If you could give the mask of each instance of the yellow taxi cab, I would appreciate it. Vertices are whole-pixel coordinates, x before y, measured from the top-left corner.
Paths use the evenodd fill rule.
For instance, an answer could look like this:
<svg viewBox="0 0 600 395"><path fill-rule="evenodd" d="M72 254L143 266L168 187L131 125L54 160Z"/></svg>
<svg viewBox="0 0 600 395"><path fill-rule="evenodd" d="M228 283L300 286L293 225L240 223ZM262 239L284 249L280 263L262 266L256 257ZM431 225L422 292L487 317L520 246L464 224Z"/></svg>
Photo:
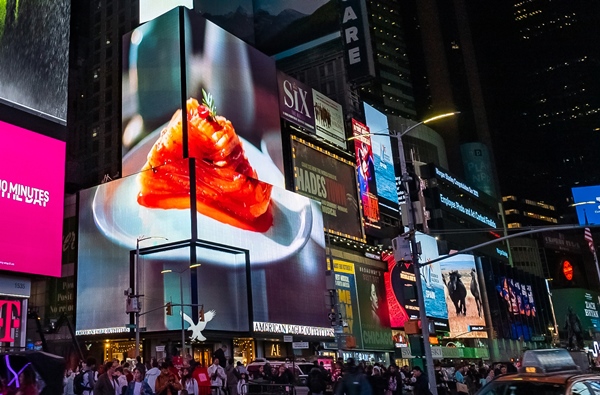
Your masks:
<svg viewBox="0 0 600 395"><path fill-rule="evenodd" d="M477 395L600 395L600 373L584 373L573 359L568 351L564 349L547 349L543 350L529 350L524 353L519 373L499 376L484 386L478 391Z"/></svg>

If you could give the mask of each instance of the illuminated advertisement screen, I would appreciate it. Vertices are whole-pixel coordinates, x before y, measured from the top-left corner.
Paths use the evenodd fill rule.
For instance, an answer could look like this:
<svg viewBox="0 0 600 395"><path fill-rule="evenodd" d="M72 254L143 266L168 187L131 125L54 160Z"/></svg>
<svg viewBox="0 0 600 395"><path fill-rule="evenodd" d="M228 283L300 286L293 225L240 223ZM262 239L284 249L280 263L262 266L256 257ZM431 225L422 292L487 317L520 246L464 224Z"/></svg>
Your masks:
<svg viewBox="0 0 600 395"><path fill-rule="evenodd" d="M0 215L2 219L0 227L0 270L59 277L61 273L62 247L62 232L64 201L65 143L0 121L0 160Z"/></svg>
<svg viewBox="0 0 600 395"><path fill-rule="evenodd" d="M344 120L342 106L328 97L280 71L278 71L277 75L279 95L280 117L299 126L321 138L335 145L346 149L347 145L344 126Z"/></svg>
<svg viewBox="0 0 600 395"><path fill-rule="evenodd" d="M391 328L404 328L405 323L410 319L417 319L419 316L419 311L415 281L414 269L412 262L396 262L393 253L389 253L383 252L382 259L388 263L388 271L384 273L387 301Z"/></svg>
<svg viewBox="0 0 600 395"><path fill-rule="evenodd" d="M574 205L576 209L579 225L596 224L600 224L600 185L592 186L571 188L574 200Z"/></svg>
<svg viewBox="0 0 600 395"><path fill-rule="evenodd" d="M481 257L489 308L491 319L491 325L496 332L499 338L512 339L523 339L527 341L544 336L548 330L548 324L553 322L551 304L548 293L545 279L541 278L499 262L490 260L484 261Z"/></svg>
<svg viewBox="0 0 600 395"><path fill-rule="evenodd" d="M432 188L431 190L435 201L435 205L445 211L449 212L458 217L477 224L482 227L497 228L498 224L497 219L497 215L493 213L489 206L485 206L482 204L473 204L478 201L466 195L448 188Z"/></svg>
<svg viewBox="0 0 600 395"><path fill-rule="evenodd" d="M600 333L600 320L599 316L600 308L600 294L589 290L578 288L572 288L568 289L552 289L552 298L556 319L561 336L560 337L564 339L568 338L568 327L575 328L579 322L581 329L580 335L584 338L589 338L589 333Z"/></svg>
<svg viewBox="0 0 600 395"><path fill-rule="evenodd" d="M325 248L322 216L319 204L303 196L239 175L235 179L244 179L243 191L252 190L250 195L240 192L229 194L224 191L216 203L209 201L203 193L209 190L201 176L196 179L197 214L190 211L190 202L179 199L180 195L190 196L190 191L173 194L161 188L168 182L162 176L172 176L177 171L189 172L193 165L191 160L174 162L80 192L80 205L77 313L77 331L78 335L125 332L129 317L124 314L126 297L121 303L98 304L93 295L104 294L119 295L130 286L129 270L138 237L146 235L140 243L139 280L139 293L147 296L142 299L142 310L149 313L142 316L140 325L150 331L181 329L180 307L182 291L184 303L189 303L193 289L197 289L197 299L206 313L206 328L211 330L248 331L251 325L269 333L287 325L300 325L312 328L317 333L331 331L322 297L325 290ZM198 244L190 248L189 240L192 236L192 214L196 214ZM195 269L195 280L189 265L192 251L201 266ZM172 316L166 315L163 307L166 302L174 303ZM257 197L260 190L264 199L248 206L243 203ZM186 306L183 311L196 325L190 306ZM316 291L298 295L303 288ZM252 215L257 217L250 219L242 215ZM250 307L254 320L250 323Z"/></svg>
<svg viewBox="0 0 600 395"><path fill-rule="evenodd" d="M266 0L254 0L255 29L256 47L269 55L278 53L333 33L339 35L339 7L336 1L326 0L315 0L307 2L302 0L290 1Z"/></svg>
<svg viewBox="0 0 600 395"><path fill-rule="evenodd" d="M69 46L71 2L67 0L9 1L0 1L0 102L5 101L22 109L63 124L66 124Z"/></svg>
<svg viewBox="0 0 600 395"><path fill-rule="evenodd" d="M279 94L279 99L280 117L304 128L311 132L315 131L315 119L314 104L312 90L309 86L291 77L278 70L277 75Z"/></svg>
<svg viewBox="0 0 600 395"><path fill-rule="evenodd" d="M448 316L450 328L450 337L459 337L486 338L488 332L474 329L486 328L486 324L482 299L482 295L474 259L472 255L459 254L440 261L441 271L445 288L445 294L448 311Z"/></svg>
<svg viewBox="0 0 600 395"><path fill-rule="evenodd" d="M187 108L198 114L188 125L189 156L212 161L219 158L210 155L229 154L242 147L244 153L255 172L255 178L275 186L284 187L283 164L275 61L196 13L183 8L172 10L134 30L123 38L123 175L135 174L145 166L148 154L159 139L162 130L169 134L171 141L181 141L181 96L182 87L180 55L183 51L185 62ZM179 11L183 12L185 27L185 43L179 43ZM169 153L175 160L183 158L183 150L173 144L173 152Z"/></svg>
<svg viewBox="0 0 600 395"><path fill-rule="evenodd" d="M379 212L375 174L375 166L373 156L371 140L369 134L369 128L365 125L352 118L352 124L355 147L357 166L359 193L365 222L365 226L380 228L379 222L380 216Z"/></svg>
<svg viewBox="0 0 600 395"><path fill-rule="evenodd" d="M361 319L362 341L364 349L372 350L379 349L391 349L391 333L388 307L385 299L386 293L384 278L384 270L362 265L355 265L355 275L358 299L359 299L359 310Z"/></svg>
<svg viewBox="0 0 600 395"><path fill-rule="evenodd" d="M193 0L139 0L139 20L140 24L151 20L157 17L178 6L184 6L188 8L193 9Z"/></svg>
<svg viewBox="0 0 600 395"><path fill-rule="evenodd" d="M346 149L347 145L344 124L343 110L341 105L320 92L313 90L314 111L315 117L316 135L339 147Z"/></svg>
<svg viewBox="0 0 600 395"><path fill-rule="evenodd" d="M420 262L423 266L420 268L423 294L427 317L431 318L437 330L447 332L448 330L448 310L445 292L446 288L441 270L441 262L437 262L432 264L427 264L427 262L439 257L437 242L435 238L418 232L416 236L417 241L421 246Z"/></svg>
<svg viewBox="0 0 600 395"><path fill-rule="evenodd" d="M366 121L367 126L372 133L371 140L378 197L388 201L387 207L398 211L398 195L396 187L396 183L391 138L386 135L380 135L376 133L389 133L387 116L366 103L364 105Z"/></svg>
<svg viewBox="0 0 600 395"><path fill-rule="evenodd" d="M532 286L529 284L520 283L512 278L506 277L500 277L496 289L498 294L506 303L506 307L509 313L515 315L522 315L534 317L536 316L536 310L534 298L532 292Z"/></svg>
<svg viewBox="0 0 600 395"><path fill-rule="evenodd" d="M329 232L362 241L364 237L360 213L358 206L355 169L353 164L322 149L292 135L292 144L294 168L295 186L296 192L320 202L323 215L325 227Z"/></svg>
<svg viewBox="0 0 600 395"><path fill-rule="evenodd" d="M334 260L335 281L335 285L338 297L342 319L347 325L343 329L348 349L348 337L353 337L349 344L354 346L355 348L362 349L362 338L360 317L358 307L358 297L356 292L355 265L349 262Z"/></svg>

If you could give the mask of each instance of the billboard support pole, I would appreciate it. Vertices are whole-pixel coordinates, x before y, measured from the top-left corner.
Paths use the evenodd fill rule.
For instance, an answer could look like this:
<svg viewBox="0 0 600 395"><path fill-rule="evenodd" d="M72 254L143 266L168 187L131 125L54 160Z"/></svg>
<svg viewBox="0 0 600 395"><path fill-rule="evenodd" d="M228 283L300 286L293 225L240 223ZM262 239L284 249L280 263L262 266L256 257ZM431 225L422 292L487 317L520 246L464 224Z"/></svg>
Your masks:
<svg viewBox="0 0 600 395"><path fill-rule="evenodd" d="M141 241L152 239L157 239L168 240L167 238L159 236L144 236L142 235L137 237L136 242L135 267L135 274L134 295L132 295L137 301L136 305L135 318L135 357L137 358L140 354L140 336L139 319L141 310L140 297L139 291L140 277L139 261L140 255L140 249L139 245Z"/></svg>
<svg viewBox="0 0 600 395"><path fill-rule="evenodd" d="M420 321L421 321L421 334L423 338L424 354L426 368L431 394L438 395L430 341L429 336L429 327L426 312L421 279L418 248L416 238L416 232L415 227L416 217L410 196L410 188L409 183L412 179L407 171L405 155L401 136L411 130L410 128L403 133L396 133L397 142L398 146L402 181L405 192L405 205L408 212L408 236L411 245L413 266L414 270ZM417 124L412 127L420 125Z"/></svg>
<svg viewBox="0 0 600 395"><path fill-rule="evenodd" d="M390 131L390 133L367 133L367 135L386 135L397 139L401 172L401 179L405 192L405 201L408 213L408 231L407 235L411 244L413 265L417 290L417 297L419 308L419 317L421 321L421 332L423 339L426 367L430 389L432 395L438 395L430 341L429 338L429 328L422 291L422 285L420 271L419 256L417 247L415 226L416 220L416 215L410 197L410 187L409 183L412 179L407 171L406 164L406 159L402 141L402 137L419 126L425 124L456 115L460 113L459 111L447 113L432 117L414 124L402 131ZM348 139L351 140L361 136L353 136Z"/></svg>

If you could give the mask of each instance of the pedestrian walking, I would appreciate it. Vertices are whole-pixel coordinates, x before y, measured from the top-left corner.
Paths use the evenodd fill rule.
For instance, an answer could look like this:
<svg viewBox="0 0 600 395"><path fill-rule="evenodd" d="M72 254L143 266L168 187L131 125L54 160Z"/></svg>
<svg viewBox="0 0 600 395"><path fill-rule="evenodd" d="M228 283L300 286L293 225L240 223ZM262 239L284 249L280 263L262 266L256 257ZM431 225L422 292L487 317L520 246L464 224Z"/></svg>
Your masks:
<svg viewBox="0 0 600 395"><path fill-rule="evenodd" d="M142 370L136 366L133 372L134 380L128 383L126 391L126 395L154 395L154 391L150 387L150 386L144 379L144 374Z"/></svg>

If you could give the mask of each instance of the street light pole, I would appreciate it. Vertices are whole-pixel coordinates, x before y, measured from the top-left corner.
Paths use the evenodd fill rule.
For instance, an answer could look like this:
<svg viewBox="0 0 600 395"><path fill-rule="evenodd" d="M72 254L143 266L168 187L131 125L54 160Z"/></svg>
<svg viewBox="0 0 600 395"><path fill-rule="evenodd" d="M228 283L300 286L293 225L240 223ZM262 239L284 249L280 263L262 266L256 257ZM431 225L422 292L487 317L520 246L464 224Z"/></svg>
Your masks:
<svg viewBox="0 0 600 395"><path fill-rule="evenodd" d="M421 326L421 333L423 340L424 353L430 389L433 395L437 395L437 389L430 341L429 336L429 327L426 312L422 286L419 259L419 255L415 227L416 217L410 196L409 182L411 178L407 171L406 166L405 155L402 142L402 136L412 129L410 128L403 133L397 135L397 140L401 170L401 179L404 186L405 194L405 199L408 221L408 234L411 246L413 266L416 281L415 281Z"/></svg>
<svg viewBox="0 0 600 395"><path fill-rule="evenodd" d="M423 338L424 349L428 378L432 395L437 395L437 389L430 342L429 337L429 329L428 320L426 314L421 280L419 258L415 227L416 217L410 197L410 188L409 183L412 179L407 171L405 154L402 141L402 137L419 126L425 124L441 119L453 116L461 113L457 111L443 114L426 119L411 126L401 132L389 133L368 133L363 135L383 135L396 138L398 147L401 170L401 180L403 184L405 192L405 199L408 221L407 225L408 229L408 235L411 245L413 265L416 282L418 306L419 306L419 315L421 322L421 334ZM350 140L361 137L360 135L348 138Z"/></svg>
<svg viewBox="0 0 600 395"><path fill-rule="evenodd" d="M397 141L401 171L401 180L403 184L405 192L405 203L407 211L408 223L407 222L409 240L411 245L414 274L416 279L415 283L418 297L419 315L421 322L421 334L423 339L424 353L430 390L433 395L438 395L430 339L429 327L423 294L419 258L419 254L415 231L416 217L410 195L410 187L409 183L412 179L407 170L405 154L403 146L402 137L419 126L425 124L444 118L459 114L459 112L452 112L433 117L417 123L409 127L405 130L394 135Z"/></svg>
<svg viewBox="0 0 600 395"><path fill-rule="evenodd" d="M140 279L139 268L140 248L139 246L141 241L152 239L157 239L168 240L167 238L159 236L144 236L142 235L137 237L136 242L135 267L135 284L134 296L136 299L135 326L135 357L137 358L140 354L140 340L139 319L141 310L139 288Z"/></svg>
<svg viewBox="0 0 600 395"><path fill-rule="evenodd" d="M180 285L180 294L181 308L180 306L181 311L180 315L181 319L181 340L182 348L181 357L185 359L185 331L184 327L183 308L183 273L182 271L179 275Z"/></svg>

